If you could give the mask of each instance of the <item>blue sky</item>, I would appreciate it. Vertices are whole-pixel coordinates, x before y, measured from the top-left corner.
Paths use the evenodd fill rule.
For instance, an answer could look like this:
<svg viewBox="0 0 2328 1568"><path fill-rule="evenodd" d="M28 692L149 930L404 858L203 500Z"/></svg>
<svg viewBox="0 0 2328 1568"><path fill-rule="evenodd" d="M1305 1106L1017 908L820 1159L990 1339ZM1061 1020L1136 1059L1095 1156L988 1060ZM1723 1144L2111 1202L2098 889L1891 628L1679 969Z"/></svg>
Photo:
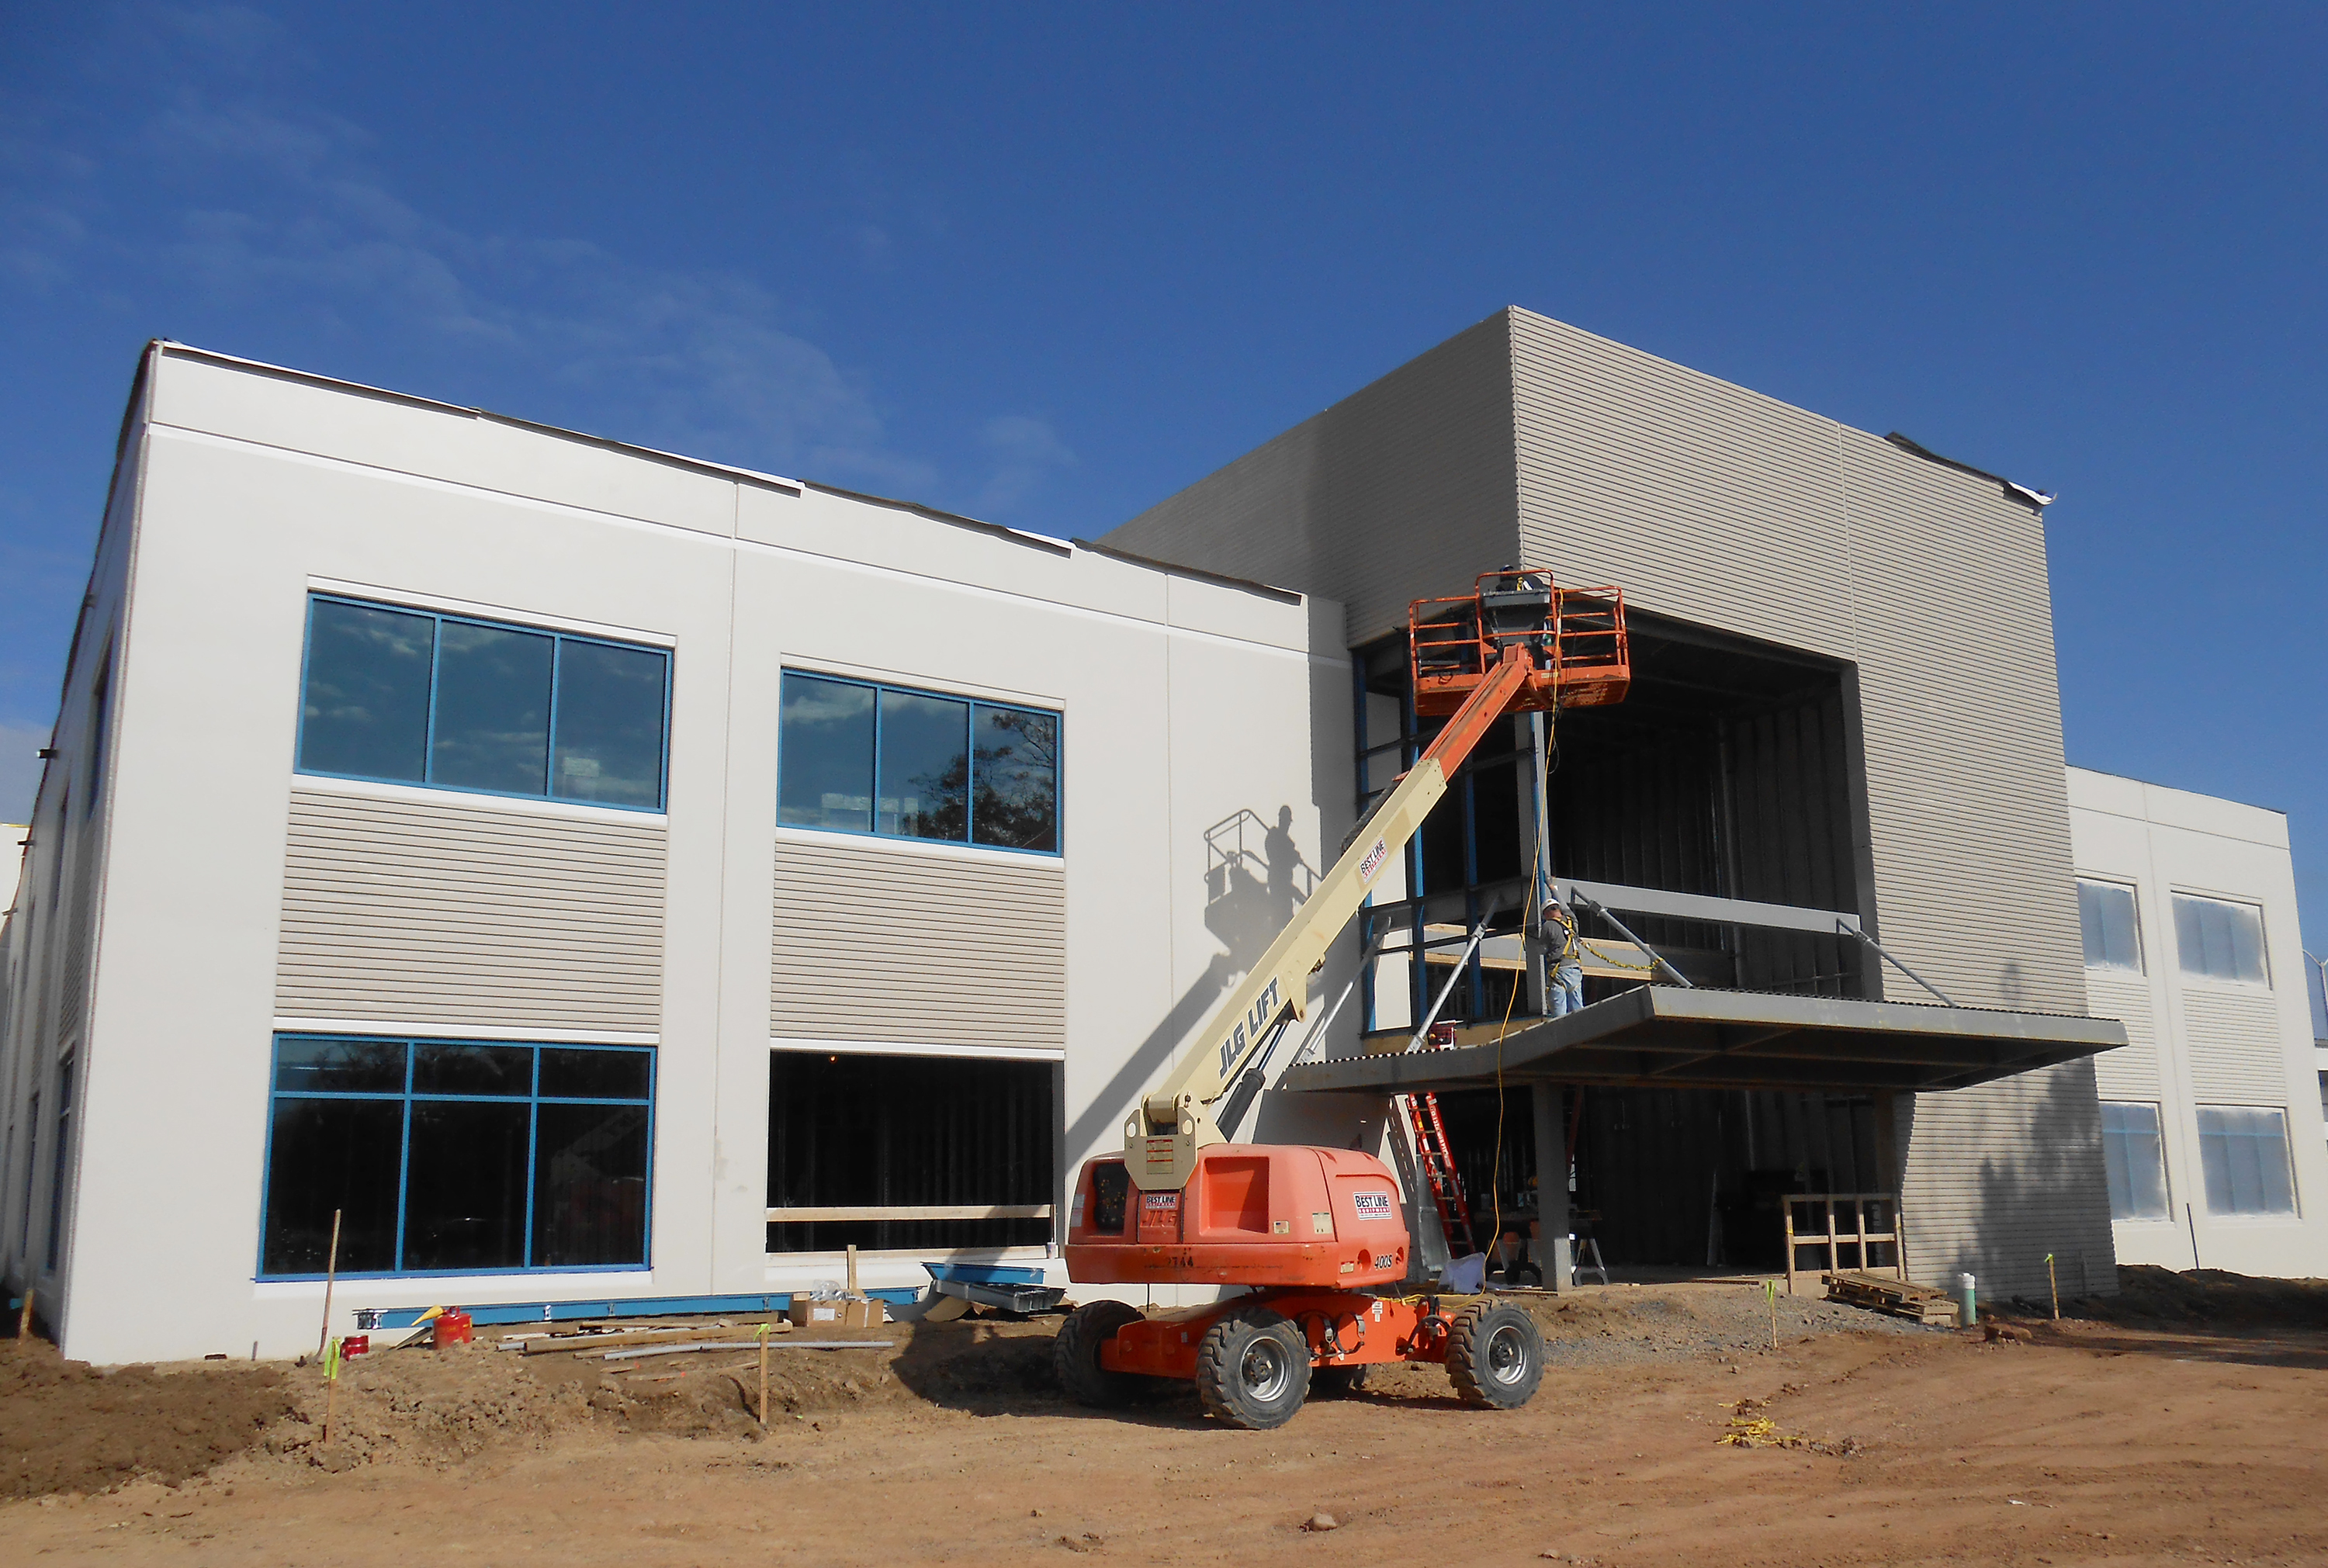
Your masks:
<svg viewBox="0 0 2328 1568"><path fill-rule="evenodd" d="M26 5L0 13L0 818L22 812L47 723L136 349L154 334L1068 534L1098 532L1506 303L1525 305L1878 433L1891 430L2046 490L2069 752L2074 762L2288 810L2314 931L2328 932L2328 785L2321 781L2323 361L2328 12L2315 6L1047 7Z"/></svg>

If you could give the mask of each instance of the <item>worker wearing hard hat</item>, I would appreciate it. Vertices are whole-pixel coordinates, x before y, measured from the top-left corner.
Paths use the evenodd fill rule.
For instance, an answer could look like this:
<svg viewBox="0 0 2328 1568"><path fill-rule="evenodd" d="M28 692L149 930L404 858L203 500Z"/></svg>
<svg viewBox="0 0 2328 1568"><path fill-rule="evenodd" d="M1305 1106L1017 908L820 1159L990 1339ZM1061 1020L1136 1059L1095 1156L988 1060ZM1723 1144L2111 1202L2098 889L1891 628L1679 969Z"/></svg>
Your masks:
<svg viewBox="0 0 2328 1568"><path fill-rule="evenodd" d="M1573 915L1564 905L1554 899L1543 906L1539 935L1544 945L1547 976L1547 1012L1554 1019L1582 1009L1585 1005L1582 995L1582 972Z"/></svg>

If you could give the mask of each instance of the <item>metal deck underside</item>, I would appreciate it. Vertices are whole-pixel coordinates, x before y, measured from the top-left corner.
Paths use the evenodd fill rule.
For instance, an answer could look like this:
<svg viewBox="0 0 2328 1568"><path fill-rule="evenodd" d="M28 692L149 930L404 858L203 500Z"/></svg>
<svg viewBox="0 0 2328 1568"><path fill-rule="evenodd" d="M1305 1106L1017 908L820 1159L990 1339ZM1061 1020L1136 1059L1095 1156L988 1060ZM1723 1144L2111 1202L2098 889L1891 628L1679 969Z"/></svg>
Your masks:
<svg viewBox="0 0 2328 1568"><path fill-rule="evenodd" d="M1452 1048L1400 1052L1369 1054L1302 1064L1287 1070L1281 1086L1303 1092L1442 1092L1495 1085L1499 1064L1506 1084L1537 1081L1652 1088L1688 1087L1896 1092L1953 1089L2094 1055L2128 1043L2121 1022L2080 1017L1663 986L1645 985L1561 1018L1513 1026L1497 1050L1496 1024L1462 1028Z"/></svg>

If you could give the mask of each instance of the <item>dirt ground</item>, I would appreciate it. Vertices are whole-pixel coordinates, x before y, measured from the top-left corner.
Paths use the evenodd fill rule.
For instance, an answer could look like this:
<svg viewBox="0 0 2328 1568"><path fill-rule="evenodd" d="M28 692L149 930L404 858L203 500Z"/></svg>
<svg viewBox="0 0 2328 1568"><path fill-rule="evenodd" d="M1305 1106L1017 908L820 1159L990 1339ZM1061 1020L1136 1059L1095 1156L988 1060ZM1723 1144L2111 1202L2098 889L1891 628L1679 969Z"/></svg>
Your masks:
<svg viewBox="0 0 2328 1568"><path fill-rule="evenodd" d="M1597 1289L1530 1302L1549 1333L1551 1373L1535 1403L1514 1413L1463 1408L1437 1368L1401 1368L1357 1398L1315 1401L1280 1432L1244 1433L1206 1422L1186 1396L1118 1413L1064 1404L1047 1373L1050 1324L973 1320L873 1330L892 1350L777 1351L767 1433L746 1409L756 1385L749 1355L658 1358L615 1376L599 1365L490 1350L397 1352L355 1363L335 1397L333 1443L317 1441L323 1394L317 1369L219 1365L90 1373L37 1344L0 1346L0 1497L5 1562L386 1563L540 1560L646 1566L797 1557L833 1563L1114 1555L1150 1563L1429 1560L1610 1563L2323 1563L2328 1552L2328 1286L2126 1270L2122 1296L2018 1319L2028 1343L1914 1327L1820 1302L1782 1299L1778 1350L1759 1287L1717 1283Z"/></svg>

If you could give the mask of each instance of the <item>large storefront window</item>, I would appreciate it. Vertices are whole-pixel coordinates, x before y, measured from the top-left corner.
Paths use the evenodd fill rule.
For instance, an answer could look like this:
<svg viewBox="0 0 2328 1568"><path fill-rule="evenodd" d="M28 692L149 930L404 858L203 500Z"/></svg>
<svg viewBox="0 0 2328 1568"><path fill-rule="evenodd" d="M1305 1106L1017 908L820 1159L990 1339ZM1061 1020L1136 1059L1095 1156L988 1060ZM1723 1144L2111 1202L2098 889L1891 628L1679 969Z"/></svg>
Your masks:
<svg viewBox="0 0 2328 1568"><path fill-rule="evenodd" d="M260 1275L267 1278L321 1275L329 1263L333 1211L339 1213L338 1271L345 1275L640 1267L647 1265L654 1052L645 1047L558 1046L283 1035L276 1043Z"/></svg>

